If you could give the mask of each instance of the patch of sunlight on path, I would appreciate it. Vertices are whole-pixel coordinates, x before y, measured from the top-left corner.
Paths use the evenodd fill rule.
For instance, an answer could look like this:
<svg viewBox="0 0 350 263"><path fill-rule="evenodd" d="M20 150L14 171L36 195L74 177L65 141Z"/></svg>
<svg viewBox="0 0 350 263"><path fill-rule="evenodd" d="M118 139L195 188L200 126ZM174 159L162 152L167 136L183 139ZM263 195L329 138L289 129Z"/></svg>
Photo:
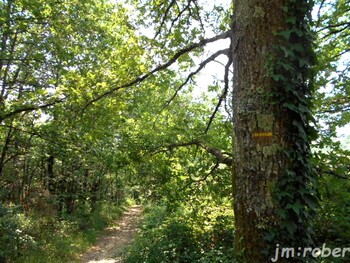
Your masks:
<svg viewBox="0 0 350 263"><path fill-rule="evenodd" d="M135 235L138 231L138 225L141 218L142 206L133 206L126 211L121 218L117 221L115 225L107 229L105 234L101 237L95 245L88 250L85 254L81 255L81 262L86 263L123 263L123 252L126 246L131 243Z"/></svg>

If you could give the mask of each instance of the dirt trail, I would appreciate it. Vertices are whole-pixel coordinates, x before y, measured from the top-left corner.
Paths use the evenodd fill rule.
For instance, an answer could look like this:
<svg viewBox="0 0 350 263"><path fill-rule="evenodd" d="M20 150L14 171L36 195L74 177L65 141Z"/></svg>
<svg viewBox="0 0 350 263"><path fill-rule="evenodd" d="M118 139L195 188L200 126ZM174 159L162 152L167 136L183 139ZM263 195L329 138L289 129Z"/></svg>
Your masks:
<svg viewBox="0 0 350 263"><path fill-rule="evenodd" d="M122 255L124 248L125 250L126 245L130 244L135 235L138 231L138 224L140 220L142 210L141 206L133 206L126 211L121 218L117 221L115 225L107 229L105 234L99 239L97 243L84 254L81 257L81 262L86 263L122 263L123 261Z"/></svg>

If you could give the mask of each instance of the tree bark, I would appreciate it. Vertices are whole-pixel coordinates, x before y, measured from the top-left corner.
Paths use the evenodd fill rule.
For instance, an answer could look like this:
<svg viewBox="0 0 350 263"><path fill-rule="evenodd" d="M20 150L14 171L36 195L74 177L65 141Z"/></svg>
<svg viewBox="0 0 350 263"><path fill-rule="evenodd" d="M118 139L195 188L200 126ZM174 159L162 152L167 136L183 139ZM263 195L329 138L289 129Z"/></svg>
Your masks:
<svg viewBox="0 0 350 263"><path fill-rule="evenodd" d="M55 177L54 171L55 157L52 155L50 155L47 159L47 173L48 185L48 189L50 193L50 194L54 195L55 193L55 181L54 183Z"/></svg>
<svg viewBox="0 0 350 263"><path fill-rule="evenodd" d="M276 211L279 206L274 199L274 190L280 178L284 176L287 170L293 168L284 150L294 149L295 143L289 134L294 130L293 121L295 117L292 112L285 109L281 103L272 103L270 95L280 92L268 69L269 64L277 55L275 46L281 43L276 33L286 29L285 14L282 8L287 2L283 0L234 0L233 42L232 46L234 74L233 80L234 84L233 91L234 145L234 169L233 173L235 189L235 206L234 204L236 230L235 249L238 254L243 254L244 261L251 263L271 262L263 252L269 245L264 237L266 230L278 226L280 222Z"/></svg>
<svg viewBox="0 0 350 263"><path fill-rule="evenodd" d="M9 149L9 145L10 145L12 139L13 131L12 125L11 125L7 133L5 141L2 147L0 158L0 179L3 175L3 173L5 165L5 160ZM12 124L13 120L11 120L11 124Z"/></svg>

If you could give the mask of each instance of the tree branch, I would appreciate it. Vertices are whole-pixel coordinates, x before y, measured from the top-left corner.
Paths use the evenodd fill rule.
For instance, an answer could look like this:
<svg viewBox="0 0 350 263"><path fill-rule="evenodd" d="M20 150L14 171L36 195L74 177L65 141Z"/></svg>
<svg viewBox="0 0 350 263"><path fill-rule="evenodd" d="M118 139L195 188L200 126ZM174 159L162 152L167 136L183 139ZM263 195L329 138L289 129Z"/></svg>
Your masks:
<svg viewBox="0 0 350 263"><path fill-rule="evenodd" d="M320 28L317 32L317 33L324 30L334 28L346 26L343 28L342 29L342 30L350 26L350 22L342 22L340 23L334 24L330 24L322 28Z"/></svg>
<svg viewBox="0 0 350 263"><path fill-rule="evenodd" d="M325 170L321 168L317 168L316 170L320 173L322 173L330 175L340 179L349 180L350 180L350 178L346 176L342 175L339 174L334 171L330 170Z"/></svg>
<svg viewBox="0 0 350 263"><path fill-rule="evenodd" d="M200 8L198 3L197 0L193 0L193 2L195 6L196 15L198 16L198 20L200 24L202 31L205 32L205 29L204 24L201 18L200 13Z"/></svg>
<svg viewBox="0 0 350 263"><path fill-rule="evenodd" d="M230 67L232 64L233 60L233 56L232 56L229 51L228 57L229 59L225 67L225 71L224 80L225 83L224 90L221 96L220 97L215 109L210 118L205 131L205 135L209 130L211 125L216 115L220 108L223 101L226 97L228 93L229 87L229 79Z"/></svg>
<svg viewBox="0 0 350 263"><path fill-rule="evenodd" d="M56 100L52 102L45 104L41 105L37 105L25 106L14 110L8 113L1 115L0 116L0 123L4 120L13 116L19 114L23 112L27 112L36 110L40 109L44 109L59 103L63 102L66 99L59 99L61 100Z"/></svg>
<svg viewBox="0 0 350 263"><path fill-rule="evenodd" d="M165 146L162 150L158 150L156 153L162 152L171 151L176 148L181 147L194 146L192 145L199 147L203 149L208 153L212 155L216 158L217 162L220 163L225 164L229 166L232 166L233 162L232 156L231 156L227 153L223 153L220 149L206 145L198 140L194 140L189 142L173 144Z"/></svg>
<svg viewBox="0 0 350 263"><path fill-rule="evenodd" d="M182 190L182 191L186 189L188 187L193 183L196 183L197 185L202 182L206 181L210 175L214 174L215 170L219 167L219 163L216 163L211 169L208 173L206 173L203 177L198 179L193 179L195 178L191 177L191 181L187 184L186 185Z"/></svg>
<svg viewBox="0 0 350 263"><path fill-rule="evenodd" d="M342 97L344 98L332 100L327 103L325 103L324 107L317 112L319 113L332 113L330 114L346 112L350 110L350 97Z"/></svg>
<svg viewBox="0 0 350 263"><path fill-rule="evenodd" d="M108 96L121 89L131 87L146 80L148 78L156 73L165 69L169 67L173 64L183 55L188 53L195 49L202 47L208 44L222 39L229 38L230 36L230 31L228 31L214 37L206 39L203 39L196 43L190 45L178 51L170 60L165 63L160 65L149 72L143 75L138 77L127 83L113 88L99 95L95 98L93 99L85 105L84 110L91 105L96 102L107 96Z"/></svg>
<svg viewBox="0 0 350 263"><path fill-rule="evenodd" d="M186 79L177 89L173 95L166 103L164 108L168 106L176 97L183 87L188 84L189 81L197 74L208 64L213 61L215 61L215 58L221 55L227 54L229 50L227 49L223 50L221 50L215 53L200 63L199 67L194 71L190 73Z"/></svg>
<svg viewBox="0 0 350 263"><path fill-rule="evenodd" d="M322 0L321 5L320 3L319 8L317 14L317 26L318 28L321 20L320 19L321 13L321 9L322 9L324 4L326 0Z"/></svg>
<svg viewBox="0 0 350 263"><path fill-rule="evenodd" d="M165 25L167 19L170 15L170 12L172 8L176 5L178 9L178 13L175 18L170 17L169 22L171 22L168 32L171 32L175 25L183 15L187 10L189 14L189 15L194 17L194 19L199 21L202 30L204 30L204 26L201 17L200 18L199 8L198 4L196 0L187 0L187 2L183 8L180 8L177 1L175 0L171 0L170 4L167 7L161 19L161 21L157 31L154 37L155 40L160 34L164 25ZM192 13L191 8L191 4L193 3L196 14L198 16L196 19Z"/></svg>
<svg viewBox="0 0 350 263"><path fill-rule="evenodd" d="M323 29L325 29L336 28L342 26L343 26L342 28L334 29L330 30L327 34L321 37L321 39L324 39L330 36L330 35L334 35L342 32L350 27L350 23L346 23L344 24L330 25L327 27Z"/></svg>
<svg viewBox="0 0 350 263"><path fill-rule="evenodd" d="M163 26L164 25L169 13L171 8L175 5L176 1L177 0L172 0L166 9L163 16L162 17L161 24L160 22L159 28L156 33L154 37L154 39L158 37L157 36L161 33L161 30Z"/></svg>

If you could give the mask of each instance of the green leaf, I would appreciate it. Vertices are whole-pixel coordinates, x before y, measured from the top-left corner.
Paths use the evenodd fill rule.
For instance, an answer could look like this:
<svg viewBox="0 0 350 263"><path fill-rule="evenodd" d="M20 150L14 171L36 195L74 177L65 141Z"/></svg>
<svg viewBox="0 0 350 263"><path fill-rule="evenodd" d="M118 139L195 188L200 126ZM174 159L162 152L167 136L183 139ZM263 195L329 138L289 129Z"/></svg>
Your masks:
<svg viewBox="0 0 350 263"><path fill-rule="evenodd" d="M299 203L301 202L298 202L294 203L291 207L294 212L299 216L300 215L303 208L303 206Z"/></svg>
<svg viewBox="0 0 350 263"><path fill-rule="evenodd" d="M291 33L295 30L291 29L289 30L287 30L278 32L278 33L277 35L281 36L287 40L289 40L291 36Z"/></svg>
<svg viewBox="0 0 350 263"><path fill-rule="evenodd" d="M270 76L274 79L273 80L277 81L281 81L282 80L283 81L287 79L281 74L273 74Z"/></svg>
<svg viewBox="0 0 350 263"><path fill-rule="evenodd" d="M295 58L296 56L293 50L293 49L290 48L285 46L281 46L282 51L283 50L285 57L288 57Z"/></svg>
<svg viewBox="0 0 350 263"><path fill-rule="evenodd" d="M296 17L287 17L285 21L287 23L295 25L296 23Z"/></svg>
<svg viewBox="0 0 350 263"><path fill-rule="evenodd" d="M282 219L287 219L288 215L285 209L281 208L278 208L277 211L277 215Z"/></svg>
<svg viewBox="0 0 350 263"><path fill-rule="evenodd" d="M296 224L290 221L286 221L282 223L282 227L286 229L290 235L294 235L297 228Z"/></svg>

